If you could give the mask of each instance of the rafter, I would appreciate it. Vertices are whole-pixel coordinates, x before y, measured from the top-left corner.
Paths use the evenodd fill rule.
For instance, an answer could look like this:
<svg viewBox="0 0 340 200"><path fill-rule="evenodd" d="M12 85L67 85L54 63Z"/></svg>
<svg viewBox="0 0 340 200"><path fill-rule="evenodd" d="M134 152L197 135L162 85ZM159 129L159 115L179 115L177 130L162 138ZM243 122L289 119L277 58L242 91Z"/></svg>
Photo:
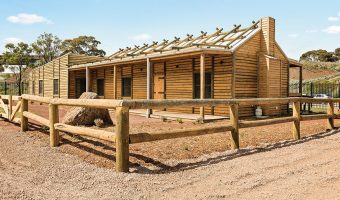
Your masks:
<svg viewBox="0 0 340 200"><path fill-rule="evenodd" d="M143 51L150 49L148 48L152 48L158 44L159 43L155 41L150 45L146 46L146 47L141 49L138 51L137 52L139 53L135 53L135 57L136 55L147 54Z"/></svg>
<svg viewBox="0 0 340 200"><path fill-rule="evenodd" d="M144 44L141 46L135 46L134 48L130 48L120 49L109 57L108 59L111 59L131 57L142 55L146 55L154 53L160 53L173 50L179 50L196 46L200 48L200 46L209 48L211 47L229 49L235 45L239 44L245 38L250 34L252 30L257 29L259 22L254 22L250 27L240 29L241 25L234 25L233 29L227 32L223 32L223 28L216 28L215 32L211 34L201 31L201 34L194 38L193 35L188 34L182 41L179 37L175 37L172 41L164 40L160 43L154 42L150 44Z"/></svg>
<svg viewBox="0 0 340 200"><path fill-rule="evenodd" d="M192 45L194 42L195 41L199 39L203 39L207 34L207 32L201 31L201 35L193 39L189 42L183 46L175 46L171 48L176 49L178 50L181 49L186 48Z"/></svg>
<svg viewBox="0 0 340 200"><path fill-rule="evenodd" d="M207 41L213 37L220 35L223 30L223 28L216 28L216 32L212 34L211 34L204 38L200 41L198 42L200 43L192 43L195 45L199 45L207 43L205 42Z"/></svg>
<svg viewBox="0 0 340 200"><path fill-rule="evenodd" d="M138 48L135 50L127 54L129 56L135 56L135 53L139 51L149 47L149 44L145 44L145 42L142 47Z"/></svg>
<svg viewBox="0 0 340 200"><path fill-rule="evenodd" d="M238 26L234 25L234 28L230 31L225 34L221 37L213 42L212 45L214 45L223 40L228 36L233 33L236 33L237 31L241 26L242 25L236 25Z"/></svg>
<svg viewBox="0 0 340 200"><path fill-rule="evenodd" d="M175 43L179 41L181 39L178 37L174 37L176 38L162 47L158 49L153 50L156 52L161 52L167 47L170 45Z"/></svg>
<svg viewBox="0 0 340 200"><path fill-rule="evenodd" d="M145 51L141 52L141 54L148 54L154 52L156 48L157 49L159 47L166 45L167 45L169 41L165 39L163 39L163 42L152 47L152 49L147 52Z"/></svg>
<svg viewBox="0 0 340 200"><path fill-rule="evenodd" d="M235 42L236 40L244 38L245 36L244 37L245 33L246 33L250 30L257 28L257 26L260 21L254 22L253 20L253 25L248 28L244 31L238 36L231 41L227 44L228 48L231 48L232 46L231 44Z"/></svg>
<svg viewBox="0 0 340 200"><path fill-rule="evenodd" d="M175 45L171 48L173 48L178 46L184 43L185 42L187 42L193 40L193 35L191 34L187 34L187 37L184 39L180 41Z"/></svg>
<svg viewBox="0 0 340 200"><path fill-rule="evenodd" d="M120 58L125 57L120 54L126 55L128 55L126 54L130 51L133 51L139 48L139 46L135 45L135 47L134 48L128 47L122 52L121 53L114 56L114 58Z"/></svg>
<svg viewBox="0 0 340 200"><path fill-rule="evenodd" d="M128 51L131 50L131 47L126 47L125 49L121 48L118 49L120 50L116 52L109 56L109 58L111 58L123 53Z"/></svg>

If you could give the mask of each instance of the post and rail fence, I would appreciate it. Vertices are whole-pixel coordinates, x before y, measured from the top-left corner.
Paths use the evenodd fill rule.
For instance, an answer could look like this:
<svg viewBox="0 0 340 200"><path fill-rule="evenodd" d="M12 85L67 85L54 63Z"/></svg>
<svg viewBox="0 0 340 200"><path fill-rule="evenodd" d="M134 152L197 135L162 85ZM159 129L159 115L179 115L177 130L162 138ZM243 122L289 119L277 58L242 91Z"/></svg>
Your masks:
<svg viewBox="0 0 340 200"><path fill-rule="evenodd" d="M303 98L299 97L287 98L242 99L207 99L173 100L120 100L98 99L67 99L51 98L29 95L24 95L14 98L20 100L20 117L21 131L24 132L28 130L28 119L33 120L49 127L50 137L50 146L54 147L59 145L60 139L59 132L67 132L72 134L86 136L115 143L116 151L116 172L129 172L129 145L132 144L153 141L210 134L224 132L230 132L231 144L232 149L239 149L240 144L239 133L239 129L253 127L283 123L292 122L292 137L295 139L300 139L300 122L305 120L326 119L327 123L329 129L334 129L334 119L340 116L334 112L334 104L340 102L340 98L325 99ZM181 106L203 107L206 106L222 106L220 105L229 106L230 112L230 122L223 125L175 130L165 131L150 133L143 133L129 134L129 109L148 109L165 108ZM59 114L58 110L59 106L70 106L100 108L114 109L116 121L115 128L115 133L103 130L94 129L89 127L81 127L64 124L59 122ZM250 121L240 120L238 111L239 106L260 105L272 105L274 104L292 104L293 110L292 116ZM328 105L327 110L327 114L309 115L301 115L300 108L300 103L324 103ZM28 111L29 102L38 102L49 105L49 118L47 119L36 114ZM2 94L0 99L4 99Z"/></svg>

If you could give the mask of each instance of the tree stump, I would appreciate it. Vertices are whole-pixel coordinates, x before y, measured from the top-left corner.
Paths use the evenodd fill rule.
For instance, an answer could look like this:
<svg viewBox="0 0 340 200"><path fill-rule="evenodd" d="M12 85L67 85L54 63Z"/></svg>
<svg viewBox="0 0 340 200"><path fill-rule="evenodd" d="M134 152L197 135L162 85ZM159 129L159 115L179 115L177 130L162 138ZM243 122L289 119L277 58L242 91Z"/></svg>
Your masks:
<svg viewBox="0 0 340 200"><path fill-rule="evenodd" d="M109 113L108 109L104 109L84 107L71 107L63 118L61 123L63 123L71 125L94 125L94 120L97 119L102 119L104 123L104 125L109 125L113 124L112 120ZM85 92L78 98L81 99L99 99L97 94L92 92Z"/></svg>

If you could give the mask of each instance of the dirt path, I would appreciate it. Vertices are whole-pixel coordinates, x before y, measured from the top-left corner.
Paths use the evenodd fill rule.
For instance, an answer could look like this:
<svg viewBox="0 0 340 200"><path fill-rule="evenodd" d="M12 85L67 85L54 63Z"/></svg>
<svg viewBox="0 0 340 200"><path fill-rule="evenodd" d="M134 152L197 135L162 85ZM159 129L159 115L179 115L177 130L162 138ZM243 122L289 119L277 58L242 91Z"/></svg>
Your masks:
<svg viewBox="0 0 340 200"><path fill-rule="evenodd" d="M307 137L298 142L286 141L256 148L248 148L235 152L230 151L208 155L194 160L181 161L180 170L154 174L147 170L139 169L139 173L121 174L116 174L112 169L100 168L86 162L76 156L64 153L58 148L50 148L46 142L39 140L32 135L18 132L18 127L13 129L13 125L0 121L0 199L340 199L340 129Z"/></svg>

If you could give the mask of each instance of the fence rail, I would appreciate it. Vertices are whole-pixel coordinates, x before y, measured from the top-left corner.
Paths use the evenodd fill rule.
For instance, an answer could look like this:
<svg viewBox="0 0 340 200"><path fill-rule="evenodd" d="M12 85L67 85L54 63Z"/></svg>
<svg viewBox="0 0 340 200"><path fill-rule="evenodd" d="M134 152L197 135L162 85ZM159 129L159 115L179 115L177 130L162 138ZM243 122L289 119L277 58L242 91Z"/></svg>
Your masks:
<svg viewBox="0 0 340 200"><path fill-rule="evenodd" d="M204 100L119 100L97 99L83 100L49 98L30 95L22 95L22 98L16 98L21 101L21 131L28 131L28 119L40 122L42 124L49 127L50 131L50 146L54 147L59 145L59 131L66 132L73 134L86 136L107 141L114 142L116 147L116 172L129 172L129 144L139 143L160 140L209 134L224 132L230 132L232 149L239 149L239 129L260 126L282 123L292 122L292 135L294 139L300 139L300 121L320 119L326 119L330 130L334 128L334 119L339 116L334 112L334 104L340 102L340 98L324 99L303 98L299 97L291 98L244 99L230 99L216 100L212 99ZM152 133L145 133L129 134L129 109L143 109L166 108L180 106L216 106L219 105L228 105L230 110L230 122L223 125L199 128L193 128L181 130L164 131ZM86 127L80 127L59 123L59 116L58 107L62 105L67 106L92 107L99 108L114 108L116 121L115 133ZM238 113L239 106L246 105L288 104L292 103L293 112L292 116L254 121L249 121L239 120ZM328 105L327 114L323 115L301 115L300 108L301 103L324 103ZM49 118L47 119L28 111L28 101L34 101L47 104L49 105Z"/></svg>

